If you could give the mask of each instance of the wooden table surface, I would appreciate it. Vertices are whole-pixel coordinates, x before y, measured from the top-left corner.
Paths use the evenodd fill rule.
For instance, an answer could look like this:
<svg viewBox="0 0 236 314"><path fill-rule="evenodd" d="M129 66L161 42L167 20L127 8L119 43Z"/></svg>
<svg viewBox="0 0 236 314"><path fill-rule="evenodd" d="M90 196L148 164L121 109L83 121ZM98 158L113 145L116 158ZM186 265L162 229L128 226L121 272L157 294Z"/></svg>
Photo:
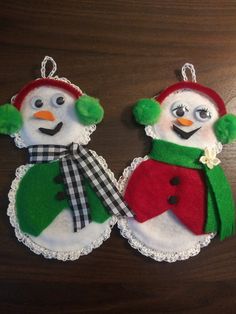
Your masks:
<svg viewBox="0 0 236 314"><path fill-rule="evenodd" d="M58 76L64 76L80 86L83 91L100 99L105 109L105 119L93 135L89 146L104 156L117 178L134 157L142 156L149 151L151 140L145 136L143 128L136 125L132 119L131 108L137 99L152 96L169 85L178 81L180 67L186 62L191 62L196 66L198 82L207 85L220 93L232 112L236 106L236 1L130 1L80 1L76 0L38 1L0 0L0 102L5 103L27 82L39 76L40 63L45 55L50 55L58 62ZM6 214L8 203L7 195L16 167L27 162L25 151L16 148L11 137L1 135L0 140L0 288L0 313L163 313L236 313L236 236L221 243L217 238L197 256L186 261L172 264L156 262L143 256L131 248L118 232L117 227L113 229L111 238L91 254L73 262L63 262L45 259L32 253L17 241ZM236 175L235 170L236 144L225 147L221 159L236 197Z"/></svg>

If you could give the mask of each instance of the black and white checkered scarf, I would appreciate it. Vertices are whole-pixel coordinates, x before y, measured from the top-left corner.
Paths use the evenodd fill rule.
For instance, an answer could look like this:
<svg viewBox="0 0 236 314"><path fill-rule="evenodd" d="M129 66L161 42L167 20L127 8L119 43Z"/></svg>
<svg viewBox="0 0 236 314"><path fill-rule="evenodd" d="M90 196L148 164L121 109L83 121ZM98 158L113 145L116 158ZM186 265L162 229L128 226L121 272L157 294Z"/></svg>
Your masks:
<svg viewBox="0 0 236 314"><path fill-rule="evenodd" d="M110 213L116 215L125 215L129 217L133 217L133 214L124 202L118 190L107 173L89 150L78 144L73 143L68 146L58 145L33 145L28 147L30 156L30 163L44 163L59 159L61 172L66 189L66 193L69 199L70 206L73 214L74 228L75 233L79 229L81 229L88 225L91 221L89 212L89 208L85 191L82 182L84 178L88 179L89 183Z"/></svg>

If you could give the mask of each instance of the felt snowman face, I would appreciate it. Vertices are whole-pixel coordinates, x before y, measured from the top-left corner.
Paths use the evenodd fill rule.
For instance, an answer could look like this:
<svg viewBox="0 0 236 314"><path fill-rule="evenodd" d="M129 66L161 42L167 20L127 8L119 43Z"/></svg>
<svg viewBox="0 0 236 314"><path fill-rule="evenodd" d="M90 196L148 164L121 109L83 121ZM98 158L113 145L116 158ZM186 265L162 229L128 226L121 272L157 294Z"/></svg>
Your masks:
<svg viewBox="0 0 236 314"><path fill-rule="evenodd" d="M26 146L38 144L54 144L67 145L74 142L82 144L87 132L87 127L80 123L75 111L75 104L76 98L66 90L57 87L44 86L36 88L29 92L24 99L21 106L21 112L23 120L23 126L20 132L20 134Z"/></svg>
<svg viewBox="0 0 236 314"><path fill-rule="evenodd" d="M135 118L138 123L146 126L145 130L147 135L155 139L162 139L180 145L199 148L203 149L207 148L214 148L218 153L221 149L221 144L226 144L235 141L236 137L236 119L234 114L227 114L226 108L223 100L214 90L194 82L183 81L170 86L163 91L156 97L151 99L145 98L139 100L134 107L133 112Z"/></svg>
<svg viewBox="0 0 236 314"><path fill-rule="evenodd" d="M151 126L152 132L155 136L157 138L172 142L178 144L186 146L198 147L199 148L212 147L216 145L217 141L213 128L214 124L219 117L219 114L216 106L212 100L199 92L185 89L176 91L167 96L161 104L161 114L158 122Z"/></svg>
<svg viewBox="0 0 236 314"><path fill-rule="evenodd" d="M0 106L0 133L4 134L8 134L16 137L15 141L17 146L22 147L33 145L63 145L67 146L73 142L82 145L86 145L90 139L90 134L96 129L95 125L102 121L104 112L99 100L90 96L83 94L79 88L72 84L59 79L49 78L42 78L31 82L24 86L14 98L11 104L7 104Z"/></svg>

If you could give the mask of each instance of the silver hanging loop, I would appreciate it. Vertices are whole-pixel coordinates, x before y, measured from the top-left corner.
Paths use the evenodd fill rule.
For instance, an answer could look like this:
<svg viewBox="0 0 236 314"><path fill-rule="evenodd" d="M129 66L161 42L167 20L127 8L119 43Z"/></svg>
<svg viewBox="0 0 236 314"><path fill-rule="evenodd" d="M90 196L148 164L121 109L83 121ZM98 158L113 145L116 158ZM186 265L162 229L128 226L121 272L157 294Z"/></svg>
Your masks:
<svg viewBox="0 0 236 314"><path fill-rule="evenodd" d="M53 58L49 56L45 56L41 64L41 77L44 78L48 78L53 77L53 76L57 70L57 65ZM51 72L47 75L46 74L46 67L49 61L50 62L52 63L52 68Z"/></svg>
<svg viewBox="0 0 236 314"><path fill-rule="evenodd" d="M190 81L187 76L186 73L187 70L190 70L191 74L191 80L196 83L197 82L196 78L196 74L195 69L193 65L194 64L186 63L185 63L182 68L181 73L182 71L182 76L184 81Z"/></svg>

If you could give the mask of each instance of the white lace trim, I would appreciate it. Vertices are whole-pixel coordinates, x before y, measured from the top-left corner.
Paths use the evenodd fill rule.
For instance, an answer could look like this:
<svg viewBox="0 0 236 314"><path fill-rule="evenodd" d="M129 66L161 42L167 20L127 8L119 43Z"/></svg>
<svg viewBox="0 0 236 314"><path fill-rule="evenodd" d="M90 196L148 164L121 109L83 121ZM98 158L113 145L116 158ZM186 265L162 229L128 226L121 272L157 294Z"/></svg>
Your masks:
<svg viewBox="0 0 236 314"><path fill-rule="evenodd" d="M145 127L145 131L146 135L154 139L158 139L158 136L155 134L151 125L149 125Z"/></svg>
<svg viewBox="0 0 236 314"><path fill-rule="evenodd" d="M15 178L12 182L10 191L8 195L9 199L9 205L7 210L7 214L9 217L11 225L15 228L15 234L19 242L21 242L28 247L32 251L36 254L40 255L41 253L45 258L52 259L57 259L63 261L72 261L77 259L81 256L89 254L93 249L97 248L106 240L110 237L112 227L116 224L117 220L116 216L109 218L109 224L99 238L98 238L89 245L80 250L76 250L64 252L50 250L37 244L33 241L31 237L21 231L17 220L15 203L16 201L16 194L21 180L32 165L33 164L25 164L27 165L22 165L16 169ZM96 152L91 150L93 154L98 160L99 162L106 171L114 184L117 186L118 184L116 180L112 171L108 167L104 157L98 156Z"/></svg>
<svg viewBox="0 0 236 314"><path fill-rule="evenodd" d="M130 166L126 167L123 172L122 177L121 175L118 181L118 188L121 194L124 194L125 190L128 180L128 179L132 173L141 162L149 159L150 158L146 155L145 157L138 157L133 160Z"/></svg>
<svg viewBox="0 0 236 314"><path fill-rule="evenodd" d="M22 138L21 137L19 132L12 134L9 136L12 137L14 139L15 145L19 148L23 148L27 147Z"/></svg>
<svg viewBox="0 0 236 314"><path fill-rule="evenodd" d="M169 263L188 259L193 256L199 254L200 250L204 247L210 244L211 240L215 237L216 233L212 233L208 235L203 239L199 239L199 242L193 247L187 250L179 252L164 252L147 247L143 242L136 238L132 231L129 227L127 222L127 218L120 217L118 220L117 225L120 230L121 235L128 240L129 244L135 249L137 249L140 253L157 261L160 262L164 261ZM146 160L150 157L146 156L144 158L140 157L136 158L132 161L131 165L124 169L124 171L118 182L118 187L121 193L123 194L127 185L128 179L132 173L141 162Z"/></svg>
<svg viewBox="0 0 236 314"><path fill-rule="evenodd" d="M159 262L166 261L164 262L169 262L169 263L188 259L193 256L198 255L202 247L208 246L212 238L214 238L215 234L209 234L204 240L200 240L193 248L183 251L179 252L163 252L159 251L149 248L134 236L134 235L129 227L126 219L120 218L117 224L120 230L121 234L124 238L128 239L129 244L134 248L136 249L142 254L148 257L150 257Z"/></svg>

